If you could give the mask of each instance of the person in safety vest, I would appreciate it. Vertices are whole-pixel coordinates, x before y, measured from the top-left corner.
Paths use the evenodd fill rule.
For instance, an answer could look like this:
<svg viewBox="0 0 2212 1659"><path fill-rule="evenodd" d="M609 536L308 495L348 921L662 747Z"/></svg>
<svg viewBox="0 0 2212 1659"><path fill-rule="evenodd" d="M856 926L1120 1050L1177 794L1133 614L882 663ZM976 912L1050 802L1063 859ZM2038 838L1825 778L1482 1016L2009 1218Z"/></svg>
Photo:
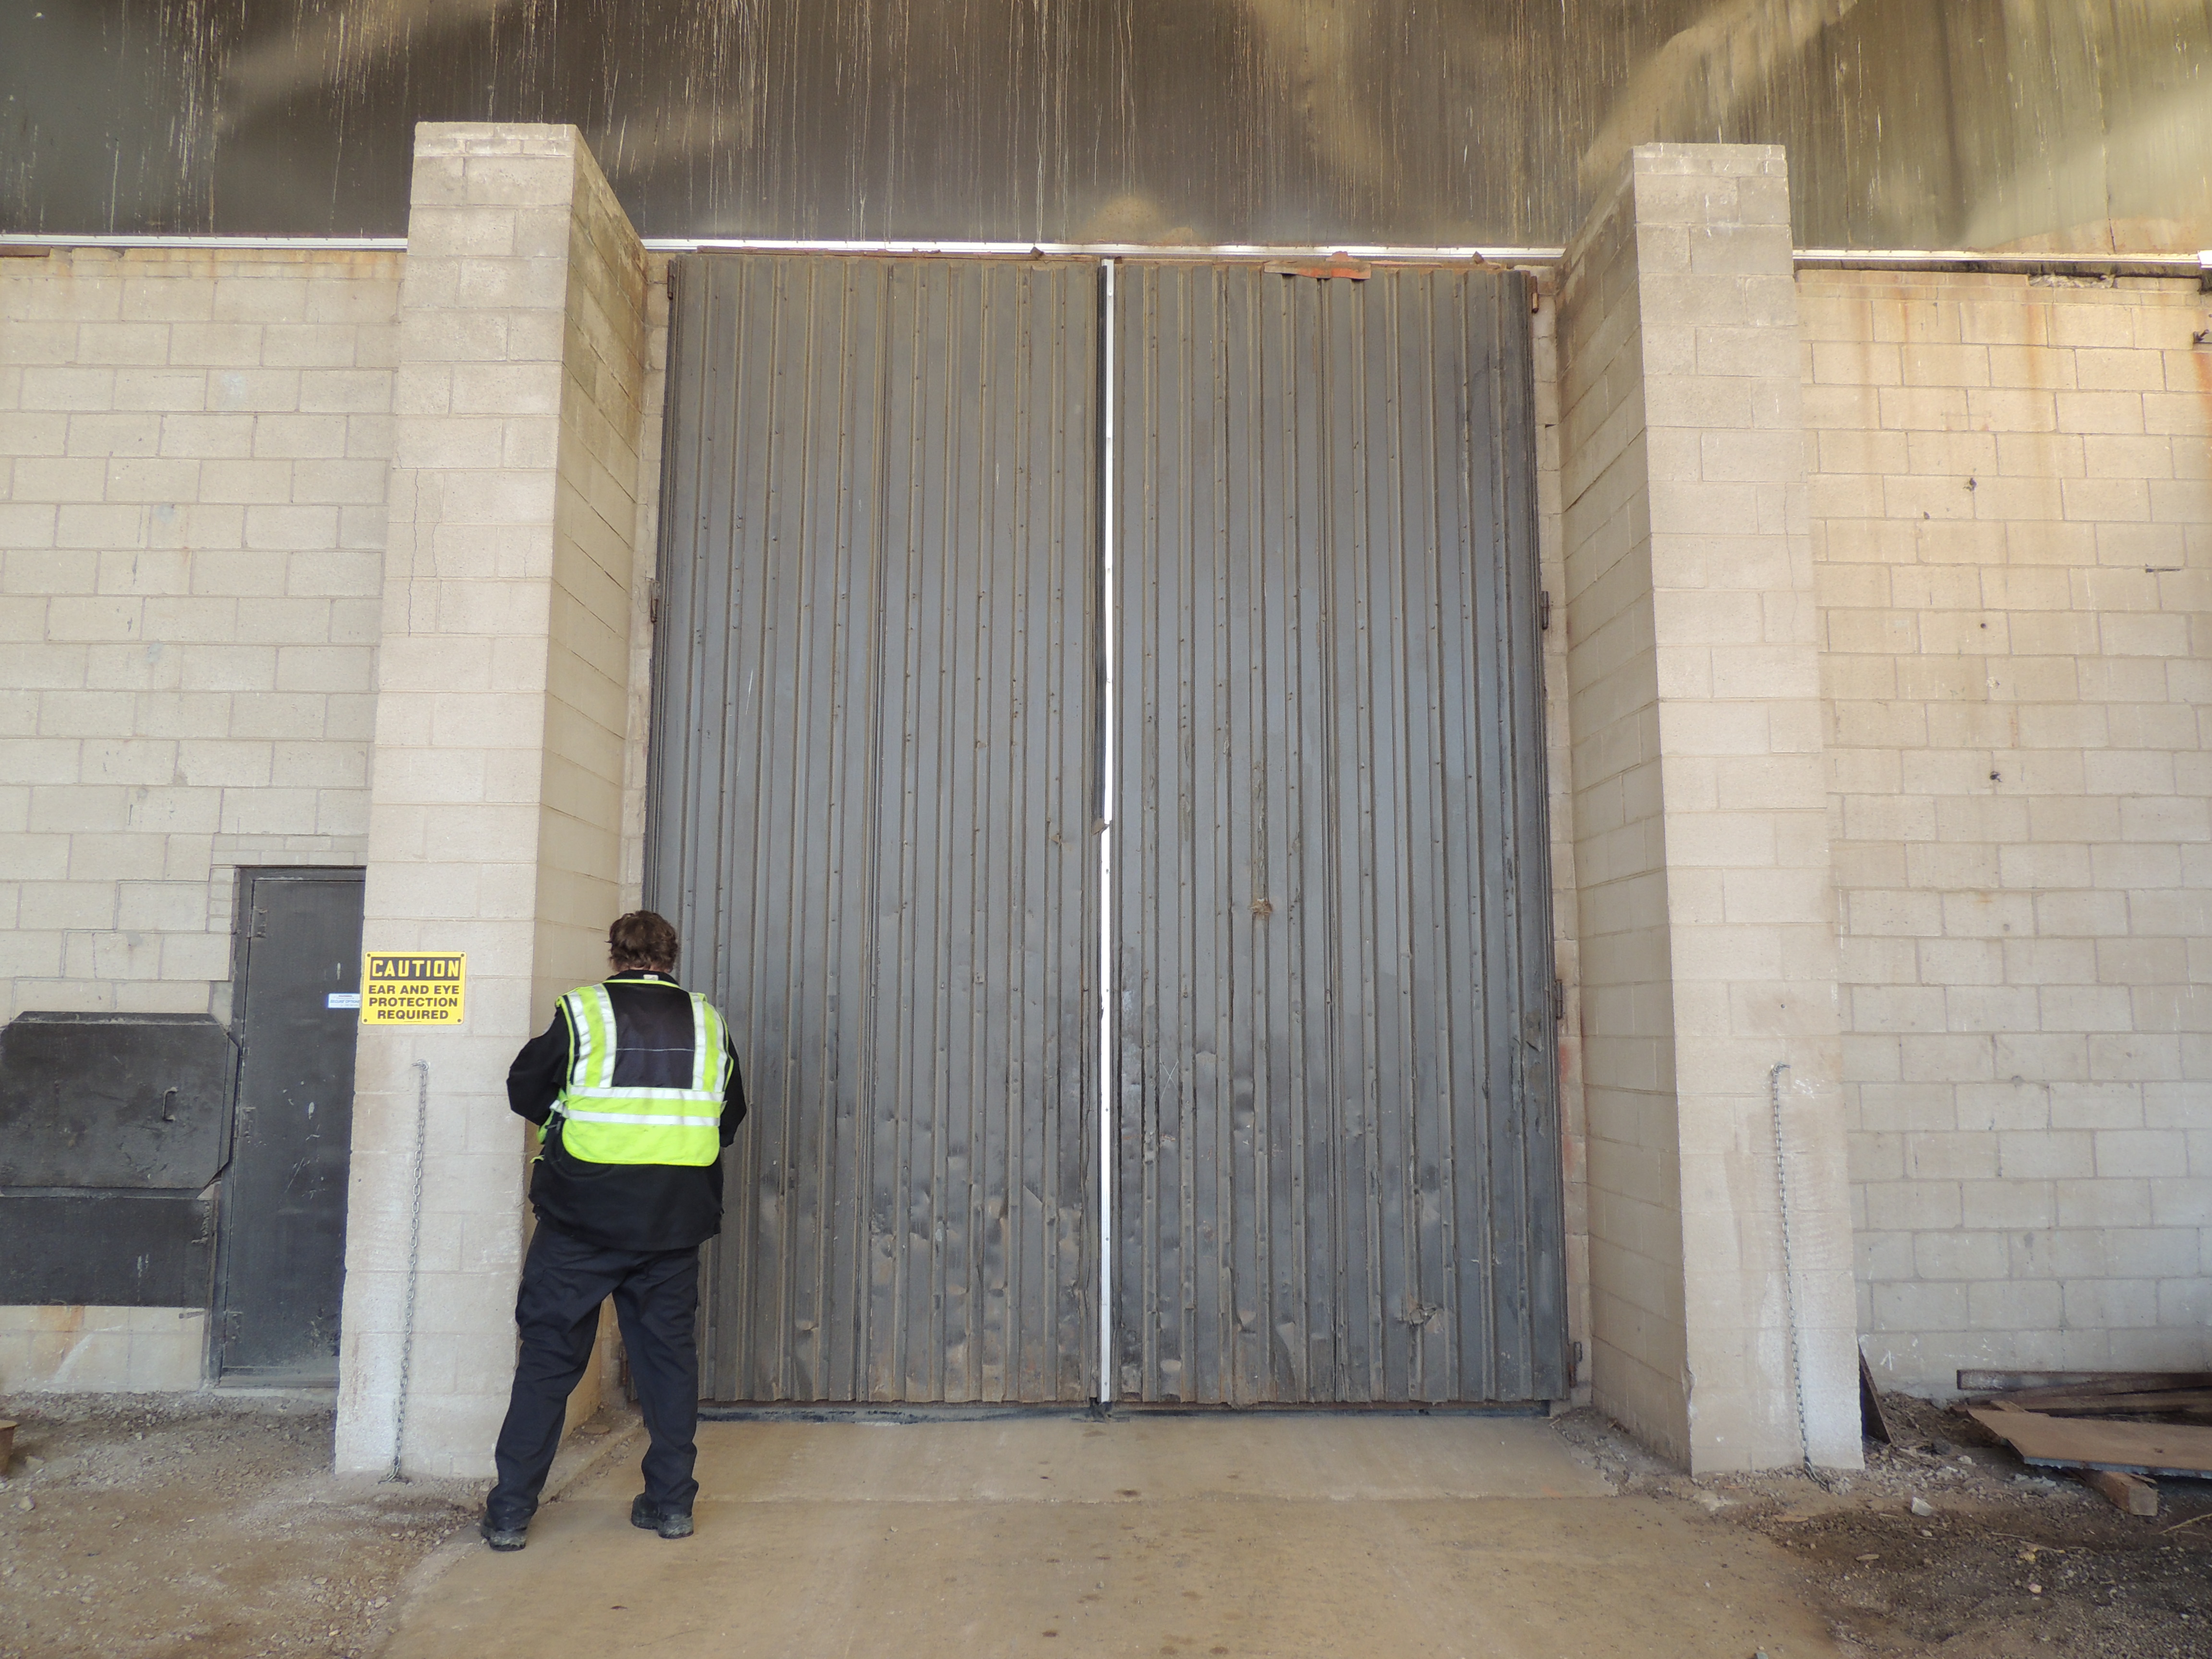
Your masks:
<svg viewBox="0 0 2212 1659"><path fill-rule="evenodd" d="M722 1154L747 1112L740 1072L721 1013L673 979L679 944L675 927L655 913L640 910L617 918L608 931L612 977L563 995L549 1028L520 1051L507 1080L512 1109L540 1127L529 1194L538 1220L523 1269L515 1315L521 1342L508 1411L495 1446L496 1477L479 1530L495 1551L520 1550L562 1435L567 1401L592 1356L603 1301L612 1295L650 1445L642 1460L645 1490L632 1504L632 1524L672 1540L692 1534L698 1381L696 1334L699 1247L721 1226Z"/></svg>

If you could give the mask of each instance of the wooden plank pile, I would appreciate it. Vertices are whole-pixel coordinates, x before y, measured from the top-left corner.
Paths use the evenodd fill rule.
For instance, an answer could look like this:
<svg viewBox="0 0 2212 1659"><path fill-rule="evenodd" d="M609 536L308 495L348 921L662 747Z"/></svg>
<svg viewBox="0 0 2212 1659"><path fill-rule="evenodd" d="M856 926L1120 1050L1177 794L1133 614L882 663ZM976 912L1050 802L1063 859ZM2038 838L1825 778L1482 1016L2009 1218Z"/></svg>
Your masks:
<svg viewBox="0 0 2212 1659"><path fill-rule="evenodd" d="M1968 1413L2033 1465L2075 1470L2086 1482L2128 1514L2154 1516L2159 1507L2155 1476L2212 1477L2212 1373L2006 1372L1961 1370L1957 1379L1962 1393L1982 1397Z"/></svg>

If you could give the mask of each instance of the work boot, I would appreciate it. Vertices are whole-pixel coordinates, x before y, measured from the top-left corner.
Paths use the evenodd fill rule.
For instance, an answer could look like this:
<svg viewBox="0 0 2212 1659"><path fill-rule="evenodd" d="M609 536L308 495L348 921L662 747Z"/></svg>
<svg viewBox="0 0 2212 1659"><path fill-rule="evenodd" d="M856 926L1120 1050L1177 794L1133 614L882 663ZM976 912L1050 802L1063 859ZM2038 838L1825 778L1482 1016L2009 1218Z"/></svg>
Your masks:
<svg viewBox="0 0 2212 1659"><path fill-rule="evenodd" d="M526 1543L526 1521L506 1522L496 1520L488 1513L480 1521L479 1530L485 1541L495 1552L509 1553L522 1550Z"/></svg>
<svg viewBox="0 0 2212 1659"><path fill-rule="evenodd" d="M630 1516L632 1524L641 1529L655 1530L662 1539L676 1540L691 1536L694 1531L693 1516L690 1511L665 1510L651 1502L646 1495L641 1493L634 1501Z"/></svg>

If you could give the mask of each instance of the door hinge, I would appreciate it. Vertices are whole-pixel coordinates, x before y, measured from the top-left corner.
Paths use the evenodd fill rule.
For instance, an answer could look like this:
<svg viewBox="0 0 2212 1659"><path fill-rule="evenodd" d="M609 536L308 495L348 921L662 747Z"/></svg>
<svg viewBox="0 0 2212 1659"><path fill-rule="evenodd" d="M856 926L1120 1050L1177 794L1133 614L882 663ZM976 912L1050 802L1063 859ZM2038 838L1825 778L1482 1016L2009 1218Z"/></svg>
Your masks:
<svg viewBox="0 0 2212 1659"><path fill-rule="evenodd" d="M266 937L268 911L264 908L257 907L252 913L252 921L248 938L259 939Z"/></svg>
<svg viewBox="0 0 2212 1659"><path fill-rule="evenodd" d="M1557 1022L1563 1022L1565 1016L1565 999L1563 978L1554 978L1552 999L1553 1019Z"/></svg>
<svg viewBox="0 0 2212 1659"><path fill-rule="evenodd" d="M647 579L647 599L649 625L657 626L661 610L661 585L658 577Z"/></svg>
<svg viewBox="0 0 2212 1659"><path fill-rule="evenodd" d="M218 1329L218 1339L226 1347L238 1341L242 1333L242 1313L238 1310L225 1310L221 1316Z"/></svg>
<svg viewBox="0 0 2212 1659"><path fill-rule="evenodd" d="M1547 590L1540 590L1538 611L1539 614L1540 631L1548 631L1552 612L1552 600Z"/></svg>

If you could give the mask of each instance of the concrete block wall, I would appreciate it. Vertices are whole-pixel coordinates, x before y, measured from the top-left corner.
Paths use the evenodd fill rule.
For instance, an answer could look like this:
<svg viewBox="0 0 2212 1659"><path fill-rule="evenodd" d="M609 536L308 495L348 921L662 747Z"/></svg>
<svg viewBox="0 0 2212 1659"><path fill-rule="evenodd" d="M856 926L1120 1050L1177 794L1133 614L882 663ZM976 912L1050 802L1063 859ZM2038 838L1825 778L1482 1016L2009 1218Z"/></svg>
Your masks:
<svg viewBox="0 0 2212 1659"><path fill-rule="evenodd" d="M554 526L551 614L549 617L544 784L538 864L536 1000L545 1018L559 994L606 971L605 926L619 911L624 787L631 717L632 608L640 567L650 573L652 557L635 557L641 527L641 455L647 378L647 261L641 244L597 166L579 142L569 228Z"/></svg>
<svg viewBox="0 0 2212 1659"><path fill-rule="evenodd" d="M2212 350L2193 340L2212 320L2197 283L1807 272L1801 277L1808 431L1820 605L1861 1322L1871 1361L1899 1386L1941 1393L1962 1366L2066 1369L2212 1364Z"/></svg>
<svg viewBox="0 0 2212 1659"><path fill-rule="evenodd" d="M364 849L400 260L391 252L59 250L0 260L0 1021L26 1009L227 1013L236 866L246 864L357 864Z"/></svg>
<svg viewBox="0 0 2212 1659"><path fill-rule="evenodd" d="M1638 147L1617 185L1570 250L1561 286L1561 466L1589 1168L1589 1246L1595 1402L1696 1469L1856 1463L1859 1453L1831 891L1811 551L1806 515L1796 303L1784 161L1770 146Z"/></svg>
<svg viewBox="0 0 2212 1659"><path fill-rule="evenodd" d="M1797 1461L1856 1467L1860 1446L1836 997L1836 935L1827 842L1813 568L1803 473L1798 337L1786 164L1775 146L1663 146L1637 153L1635 165L1652 583L1685 1261L1692 1370L1690 1402L1692 1467L1764 1468ZM1774 1120L1778 1100L1787 1189L1778 1187Z"/></svg>
<svg viewBox="0 0 2212 1659"><path fill-rule="evenodd" d="M1553 744L1566 732L1568 767L1553 774L1571 779L1577 997L1586 1140L1584 1192L1591 1328L1588 1354L1595 1400L1649 1443L1686 1458L1690 1438L1683 1380L1687 1364L1670 990L1657 763L1659 743L1633 178L1625 172L1571 248L1558 300L1559 434L1564 574L1553 628L1567 653L1568 720L1553 719Z"/></svg>
<svg viewBox="0 0 2212 1659"><path fill-rule="evenodd" d="M394 406L396 426L366 906L368 948L462 950L471 957L466 1024L459 1028L364 1028L359 1050L339 1404L338 1467L377 1468L392 1458L403 1367L409 1378L402 1455L410 1469L465 1477L485 1474L513 1370L512 1301L525 1238L526 1127L509 1113L501 1084L514 1051L547 1022L554 994L604 972L604 931L617 891L637 501L636 447L642 425L645 268L642 252L573 127L427 125L418 130ZM427 1181L419 1223L410 1198L419 1091L428 1088ZM420 1266L412 1322L405 1302L411 1257Z"/></svg>
<svg viewBox="0 0 2212 1659"><path fill-rule="evenodd" d="M40 1305L0 1307L0 1395L33 1391L62 1393L176 1392L197 1389L203 1385L209 1310L194 1308Z"/></svg>
<svg viewBox="0 0 2212 1659"><path fill-rule="evenodd" d="M1562 1015L1554 1024L1559 1082L1569 1342L1577 1359L1572 1397L1577 1404L1589 1404L1591 1328L1589 1252L1589 1130L1583 1087L1580 910L1574 830L1572 726L1565 605L1567 586L1561 467L1559 305L1556 272L1540 273L1531 325L1539 557L1542 590L1552 606L1541 644L1546 726L1547 802L1555 969L1563 994Z"/></svg>
<svg viewBox="0 0 2212 1659"><path fill-rule="evenodd" d="M580 146L570 222L569 280L562 353L563 383L557 457L553 609L549 627L544 810L540 824L533 997L543 1024L561 994L606 973L606 923L637 902L624 866L639 856L623 840L632 778L641 798L645 714L650 705L649 630L644 661L635 661L637 603L650 593L657 454L646 455L647 407L657 441L660 386L650 374L650 269L642 248L607 183ZM612 1307L602 1310L596 1362L569 1401L570 1421L583 1421L614 1396L619 1339ZM634 847L641 850L642 810ZM664 262L660 284L665 338Z"/></svg>

